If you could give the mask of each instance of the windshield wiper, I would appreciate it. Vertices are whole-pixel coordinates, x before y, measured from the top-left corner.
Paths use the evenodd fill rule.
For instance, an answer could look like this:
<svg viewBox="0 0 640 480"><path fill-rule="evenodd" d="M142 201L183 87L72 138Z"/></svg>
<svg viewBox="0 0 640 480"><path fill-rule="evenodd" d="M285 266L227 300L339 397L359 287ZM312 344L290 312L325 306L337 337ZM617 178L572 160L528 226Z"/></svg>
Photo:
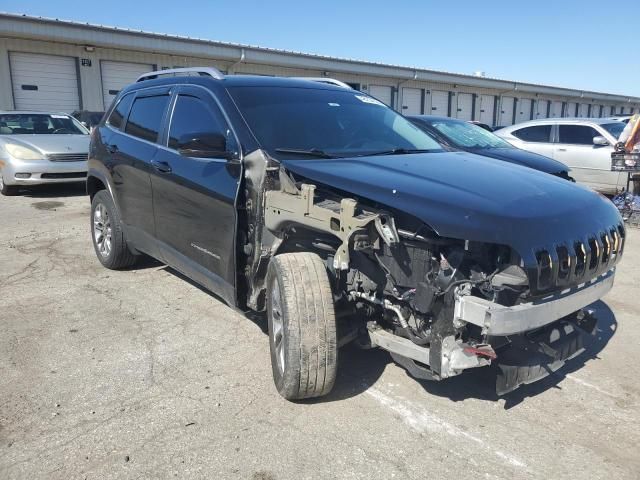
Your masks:
<svg viewBox="0 0 640 480"><path fill-rule="evenodd" d="M371 156L394 155L413 154L422 153L429 153L437 150L429 149L417 149L395 148L397 149L376 152L360 155L358 156Z"/></svg>
<svg viewBox="0 0 640 480"><path fill-rule="evenodd" d="M303 149L276 148L275 151L279 153L284 153L300 155L304 155L311 156L319 158L329 158L327 159L336 158L340 158L336 156L323 151L319 149L312 148L307 150Z"/></svg>

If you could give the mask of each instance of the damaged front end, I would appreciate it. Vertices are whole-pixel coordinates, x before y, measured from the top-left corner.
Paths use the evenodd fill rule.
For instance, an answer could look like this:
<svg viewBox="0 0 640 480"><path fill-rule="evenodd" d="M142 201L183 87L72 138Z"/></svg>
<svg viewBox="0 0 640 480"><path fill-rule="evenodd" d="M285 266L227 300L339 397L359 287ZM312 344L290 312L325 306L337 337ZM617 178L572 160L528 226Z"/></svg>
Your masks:
<svg viewBox="0 0 640 480"><path fill-rule="evenodd" d="M582 241L567 241L521 253L508 245L442 237L415 217L396 210L345 196L332 189L295 180L282 167L272 166L263 157L258 163L265 166L248 181L248 231L244 249L248 307L262 309L263 275L270 257L282 252L313 251L325 260L332 280L336 309L350 319L342 343L354 339L363 347L378 347L389 351L396 362L418 379L439 380L455 376L469 369L497 364L499 371L496 389L499 395L540 379L559 368L568 360L583 351L583 335L595 331L596 319L586 307L606 294L612 288L616 264L621 256L624 242L624 228L617 224L588 236Z"/></svg>

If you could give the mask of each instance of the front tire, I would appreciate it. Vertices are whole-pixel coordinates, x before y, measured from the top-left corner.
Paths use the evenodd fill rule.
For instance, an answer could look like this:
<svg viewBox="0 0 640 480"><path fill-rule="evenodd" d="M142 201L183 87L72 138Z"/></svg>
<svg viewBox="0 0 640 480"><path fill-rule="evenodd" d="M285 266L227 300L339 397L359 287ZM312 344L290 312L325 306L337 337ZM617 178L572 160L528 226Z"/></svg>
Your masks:
<svg viewBox="0 0 640 480"><path fill-rule="evenodd" d="M320 256L307 252L282 254L275 257L270 262L267 275L267 310L272 367L274 383L280 395L289 400L295 400L323 396L330 392L335 382L337 367L337 341L335 313L332 292L326 268Z"/></svg>
<svg viewBox="0 0 640 480"><path fill-rule="evenodd" d="M2 174L0 172L0 193L5 196L13 196L17 195L18 191L18 187L14 185L7 185L4 181Z"/></svg>
<svg viewBox="0 0 640 480"><path fill-rule="evenodd" d="M128 247L118 212L112 199L107 191L102 190L96 193L92 201L91 214L91 231L94 248L98 258L104 267L111 269L121 269L134 265L138 257L132 253Z"/></svg>

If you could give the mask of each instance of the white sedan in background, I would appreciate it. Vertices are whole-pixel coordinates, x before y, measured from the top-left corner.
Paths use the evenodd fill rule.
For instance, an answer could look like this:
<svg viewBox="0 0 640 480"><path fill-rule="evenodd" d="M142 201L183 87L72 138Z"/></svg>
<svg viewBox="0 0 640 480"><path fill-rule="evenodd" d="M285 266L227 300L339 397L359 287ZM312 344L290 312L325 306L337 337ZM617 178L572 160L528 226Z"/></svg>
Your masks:
<svg viewBox="0 0 640 480"><path fill-rule="evenodd" d="M611 154L617 141L625 126L624 123L609 119L565 118L555 118L525 122L501 129L494 133L519 148L546 156L561 162L570 167L572 176L577 182L582 183L604 194L614 195L626 186L627 173L610 171L611 163Z"/></svg>
<svg viewBox="0 0 640 480"><path fill-rule="evenodd" d="M53 183L86 181L89 143L89 131L70 115L58 113L13 111L0 111L0 192L4 195L16 195L20 186L36 185Z"/></svg>

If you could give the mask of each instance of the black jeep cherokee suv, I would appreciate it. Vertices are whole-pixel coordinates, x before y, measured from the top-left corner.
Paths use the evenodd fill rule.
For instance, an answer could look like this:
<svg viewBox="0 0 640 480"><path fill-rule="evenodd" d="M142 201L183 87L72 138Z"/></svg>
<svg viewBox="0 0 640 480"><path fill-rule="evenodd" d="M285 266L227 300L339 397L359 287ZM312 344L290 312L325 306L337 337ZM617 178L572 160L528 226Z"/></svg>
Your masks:
<svg viewBox="0 0 640 480"><path fill-rule="evenodd" d="M157 258L222 297L230 306L267 314L274 381L280 394L291 400L329 393L336 375L338 348L348 342L388 350L396 361L418 378L440 380L491 363L498 365L497 391L503 393L547 375L583 349L581 333L594 331L596 320L586 308L612 288L615 268L624 248L625 231L618 212L610 202L590 190L536 170L467 153L443 151L432 138L382 103L337 81L223 75L213 68L152 72L122 91L93 134L89 158L88 192L91 199L92 237L98 259L108 268L130 267L141 252Z"/></svg>

